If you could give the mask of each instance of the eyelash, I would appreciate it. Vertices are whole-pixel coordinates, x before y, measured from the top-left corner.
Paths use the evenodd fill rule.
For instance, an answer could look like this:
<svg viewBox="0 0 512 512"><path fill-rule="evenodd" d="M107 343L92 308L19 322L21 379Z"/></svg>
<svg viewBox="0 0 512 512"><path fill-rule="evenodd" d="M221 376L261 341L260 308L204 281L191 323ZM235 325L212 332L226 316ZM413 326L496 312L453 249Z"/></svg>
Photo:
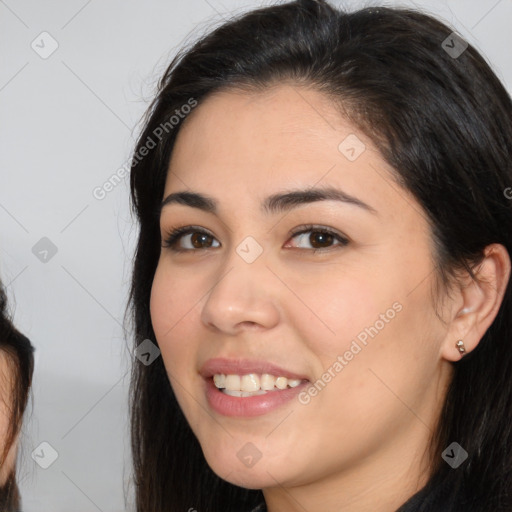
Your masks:
<svg viewBox="0 0 512 512"><path fill-rule="evenodd" d="M200 233L215 238L211 233L201 228L193 226L186 226L178 228L172 229L164 240L163 247L168 248L177 253L192 252L208 249L209 248L199 249L180 249L176 247L177 243L182 236L189 234ZM311 251L314 253L319 252L327 252L337 247L343 247L349 244L349 240L340 234L332 230L322 226L312 225L303 225L288 235L292 238L309 232L313 232L331 235L340 242L339 244L331 247L315 249L302 249Z"/></svg>

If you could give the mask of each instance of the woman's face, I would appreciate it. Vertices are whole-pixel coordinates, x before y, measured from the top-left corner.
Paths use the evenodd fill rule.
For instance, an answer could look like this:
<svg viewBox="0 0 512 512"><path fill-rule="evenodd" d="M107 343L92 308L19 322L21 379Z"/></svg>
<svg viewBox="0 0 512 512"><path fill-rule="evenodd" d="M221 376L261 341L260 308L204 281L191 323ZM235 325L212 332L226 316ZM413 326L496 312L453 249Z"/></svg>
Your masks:
<svg viewBox="0 0 512 512"><path fill-rule="evenodd" d="M187 118L176 141L163 196L183 192L207 196L217 207L205 209L200 201L168 201L161 211L161 235L164 244L173 228L193 226L193 233L182 234L171 247L163 247L153 283L150 306L152 323L172 388L211 468L221 477L243 487L262 488L298 486L352 474L360 487L389 478L392 471L410 475L427 443L452 368L441 352L448 329L434 313L431 294L434 272L430 230L418 202L391 179L391 170L367 136L341 117L328 99L315 91L283 84L264 93L222 92L209 97ZM312 201L314 190L337 189L339 198ZM303 191L295 200L286 200L286 193ZM212 374L220 387L231 389L228 393L216 388ZM242 390L260 390L240 397Z"/></svg>

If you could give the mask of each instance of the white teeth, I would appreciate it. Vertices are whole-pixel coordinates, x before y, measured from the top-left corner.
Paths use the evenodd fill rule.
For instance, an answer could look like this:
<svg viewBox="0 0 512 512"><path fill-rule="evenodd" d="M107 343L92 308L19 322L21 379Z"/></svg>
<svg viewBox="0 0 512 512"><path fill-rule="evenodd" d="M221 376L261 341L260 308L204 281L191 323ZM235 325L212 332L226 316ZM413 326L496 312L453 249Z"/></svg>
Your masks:
<svg viewBox="0 0 512 512"><path fill-rule="evenodd" d="M250 392L260 390L260 379L258 375L254 374L249 374L247 375L243 375L241 379L241 391Z"/></svg>
<svg viewBox="0 0 512 512"><path fill-rule="evenodd" d="M217 388L225 388L225 386L226 376L223 374L218 374L214 375L214 382Z"/></svg>
<svg viewBox="0 0 512 512"><path fill-rule="evenodd" d="M279 377L276 379L275 386L279 389L286 389L288 381L288 379L284 377Z"/></svg>
<svg viewBox="0 0 512 512"><path fill-rule="evenodd" d="M275 385L276 378L272 375L268 374L263 374L261 378L261 389L266 390L273 390Z"/></svg>
<svg viewBox="0 0 512 512"><path fill-rule="evenodd" d="M263 375L253 374L239 375L231 374L227 375L223 374L214 374L213 379L216 387L231 396L239 396L239 397L260 395L270 391L283 390L289 387L291 388L299 386L302 382L301 379L288 379L282 376L276 377L270 374L261 374Z"/></svg>
<svg viewBox="0 0 512 512"><path fill-rule="evenodd" d="M232 396L241 397L246 397L259 395L267 393L266 392L262 390L258 390L254 392L239 391L231 390L225 390L227 389L223 390L225 394Z"/></svg>
<svg viewBox="0 0 512 512"><path fill-rule="evenodd" d="M224 387L228 390L238 391L241 390L241 379L239 375L226 375L225 378L225 385Z"/></svg>

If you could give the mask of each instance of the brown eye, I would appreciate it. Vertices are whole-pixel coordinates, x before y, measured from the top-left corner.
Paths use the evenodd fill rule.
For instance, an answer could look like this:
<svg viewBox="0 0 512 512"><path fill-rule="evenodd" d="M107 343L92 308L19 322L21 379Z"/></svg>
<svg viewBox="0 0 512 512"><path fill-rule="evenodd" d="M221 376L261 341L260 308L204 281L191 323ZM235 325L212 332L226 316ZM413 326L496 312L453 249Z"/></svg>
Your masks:
<svg viewBox="0 0 512 512"><path fill-rule="evenodd" d="M323 232L312 232L309 239L313 247L318 248L324 248L330 246L334 239L333 235Z"/></svg>
<svg viewBox="0 0 512 512"><path fill-rule="evenodd" d="M190 252L195 250L199 250L218 247L221 245L212 245L215 239L215 237L205 230L191 226L173 229L163 243L163 247L168 248L176 252ZM292 239L298 237L301 242L307 241L311 246L304 248L316 251L328 250L332 248L346 246L349 242L345 237L340 234L329 229L313 226L302 226L302 231L292 234ZM188 247L179 243L183 240Z"/></svg>
<svg viewBox="0 0 512 512"><path fill-rule="evenodd" d="M199 232L194 232L191 236L190 240L193 246L198 249L204 248L202 244L210 244L213 239L213 237L205 233Z"/></svg>
<svg viewBox="0 0 512 512"><path fill-rule="evenodd" d="M163 246L163 247L170 248L177 252L183 252L209 248L211 243L215 238L209 233L199 228L189 227L174 229L165 240ZM180 242L182 239L192 247L186 247L180 246Z"/></svg>
<svg viewBox="0 0 512 512"><path fill-rule="evenodd" d="M328 229L314 226L303 226L303 228L308 228L293 234L292 238L299 238L299 242L305 242L309 243L313 251L322 250L328 250L332 248L345 246L349 243L347 239L341 235ZM335 241L340 243L333 245Z"/></svg>

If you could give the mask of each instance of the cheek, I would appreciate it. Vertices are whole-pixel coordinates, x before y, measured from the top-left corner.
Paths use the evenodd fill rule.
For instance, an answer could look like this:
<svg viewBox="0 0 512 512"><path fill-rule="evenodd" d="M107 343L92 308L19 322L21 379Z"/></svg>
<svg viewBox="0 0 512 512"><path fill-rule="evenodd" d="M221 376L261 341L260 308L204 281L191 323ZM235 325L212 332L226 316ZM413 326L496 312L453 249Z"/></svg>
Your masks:
<svg viewBox="0 0 512 512"><path fill-rule="evenodd" d="M189 361L185 366L183 363L192 359L193 355L193 338L188 334L190 330L189 323L194 314L194 306L202 295L194 293L193 282L189 277L180 278L175 271L172 275L159 265L156 271L151 291L150 304L150 312L153 328L169 377L184 375L185 371L193 371L193 366Z"/></svg>
<svg viewBox="0 0 512 512"><path fill-rule="evenodd" d="M317 275L307 283L299 283L294 289L300 301L293 308L293 319L294 329L301 334L301 338L308 344L310 349L318 354L325 364L330 359L335 358L349 348L351 341L359 335L367 327L374 324L380 314L392 307L393 302L388 298L392 295L389 290L381 286L375 276L369 276L363 272L352 271L348 273L344 270L340 272L330 270Z"/></svg>
<svg viewBox="0 0 512 512"><path fill-rule="evenodd" d="M335 335L323 335L311 348L322 362L321 369L324 375L316 375L328 384L326 391L320 391L317 406L331 412L322 417L323 428L335 431L341 424L350 431L350 422L365 425L369 436L376 424L385 423L386 416L404 419L407 414L407 410L397 396L405 403L420 403L420 398L434 377L435 362L442 331L430 305L429 281L415 289L414 293L404 292L402 284L396 275L377 281L366 281L362 279L345 280L343 286L347 294L332 296L330 322ZM379 429L383 434L386 429Z"/></svg>
<svg viewBox="0 0 512 512"><path fill-rule="evenodd" d="M156 271L152 287L150 301L150 312L153 328L161 353L162 360L173 391L180 407L194 431L197 427L197 419L201 417L201 413L197 409L197 403L192 397L191 392L194 388L196 382L200 380L196 371L197 337L193 335L194 324L197 320L197 314L198 302L202 296L199 289L195 291L194 282L190 275L181 277L178 271L168 272L165 268L158 266Z"/></svg>
<svg viewBox="0 0 512 512"><path fill-rule="evenodd" d="M204 294L204 291L199 284L196 286L197 281L188 273L175 268L171 271L169 267L165 262L158 264L153 281L150 300L150 312L152 324L156 335L160 334L164 338L171 337L182 328L182 323L187 320L187 316L193 314L193 309Z"/></svg>
<svg viewBox="0 0 512 512"><path fill-rule="evenodd" d="M414 374L419 380L425 380L428 368L434 367L437 347L434 339L440 339L440 332L430 304L430 280L423 277L429 273L428 260L416 256L414 265L408 263L405 257L398 255L380 262L379 266L346 265L338 271L332 267L328 272L318 273L312 281L303 282L295 289L303 302L309 306L310 312L301 304L294 308L293 324L311 353L316 357L315 377L338 382L329 387L334 391L339 386L350 400L359 400L359 404L370 404L376 391L382 392L383 385L369 369L379 370L386 379L401 388Z"/></svg>

